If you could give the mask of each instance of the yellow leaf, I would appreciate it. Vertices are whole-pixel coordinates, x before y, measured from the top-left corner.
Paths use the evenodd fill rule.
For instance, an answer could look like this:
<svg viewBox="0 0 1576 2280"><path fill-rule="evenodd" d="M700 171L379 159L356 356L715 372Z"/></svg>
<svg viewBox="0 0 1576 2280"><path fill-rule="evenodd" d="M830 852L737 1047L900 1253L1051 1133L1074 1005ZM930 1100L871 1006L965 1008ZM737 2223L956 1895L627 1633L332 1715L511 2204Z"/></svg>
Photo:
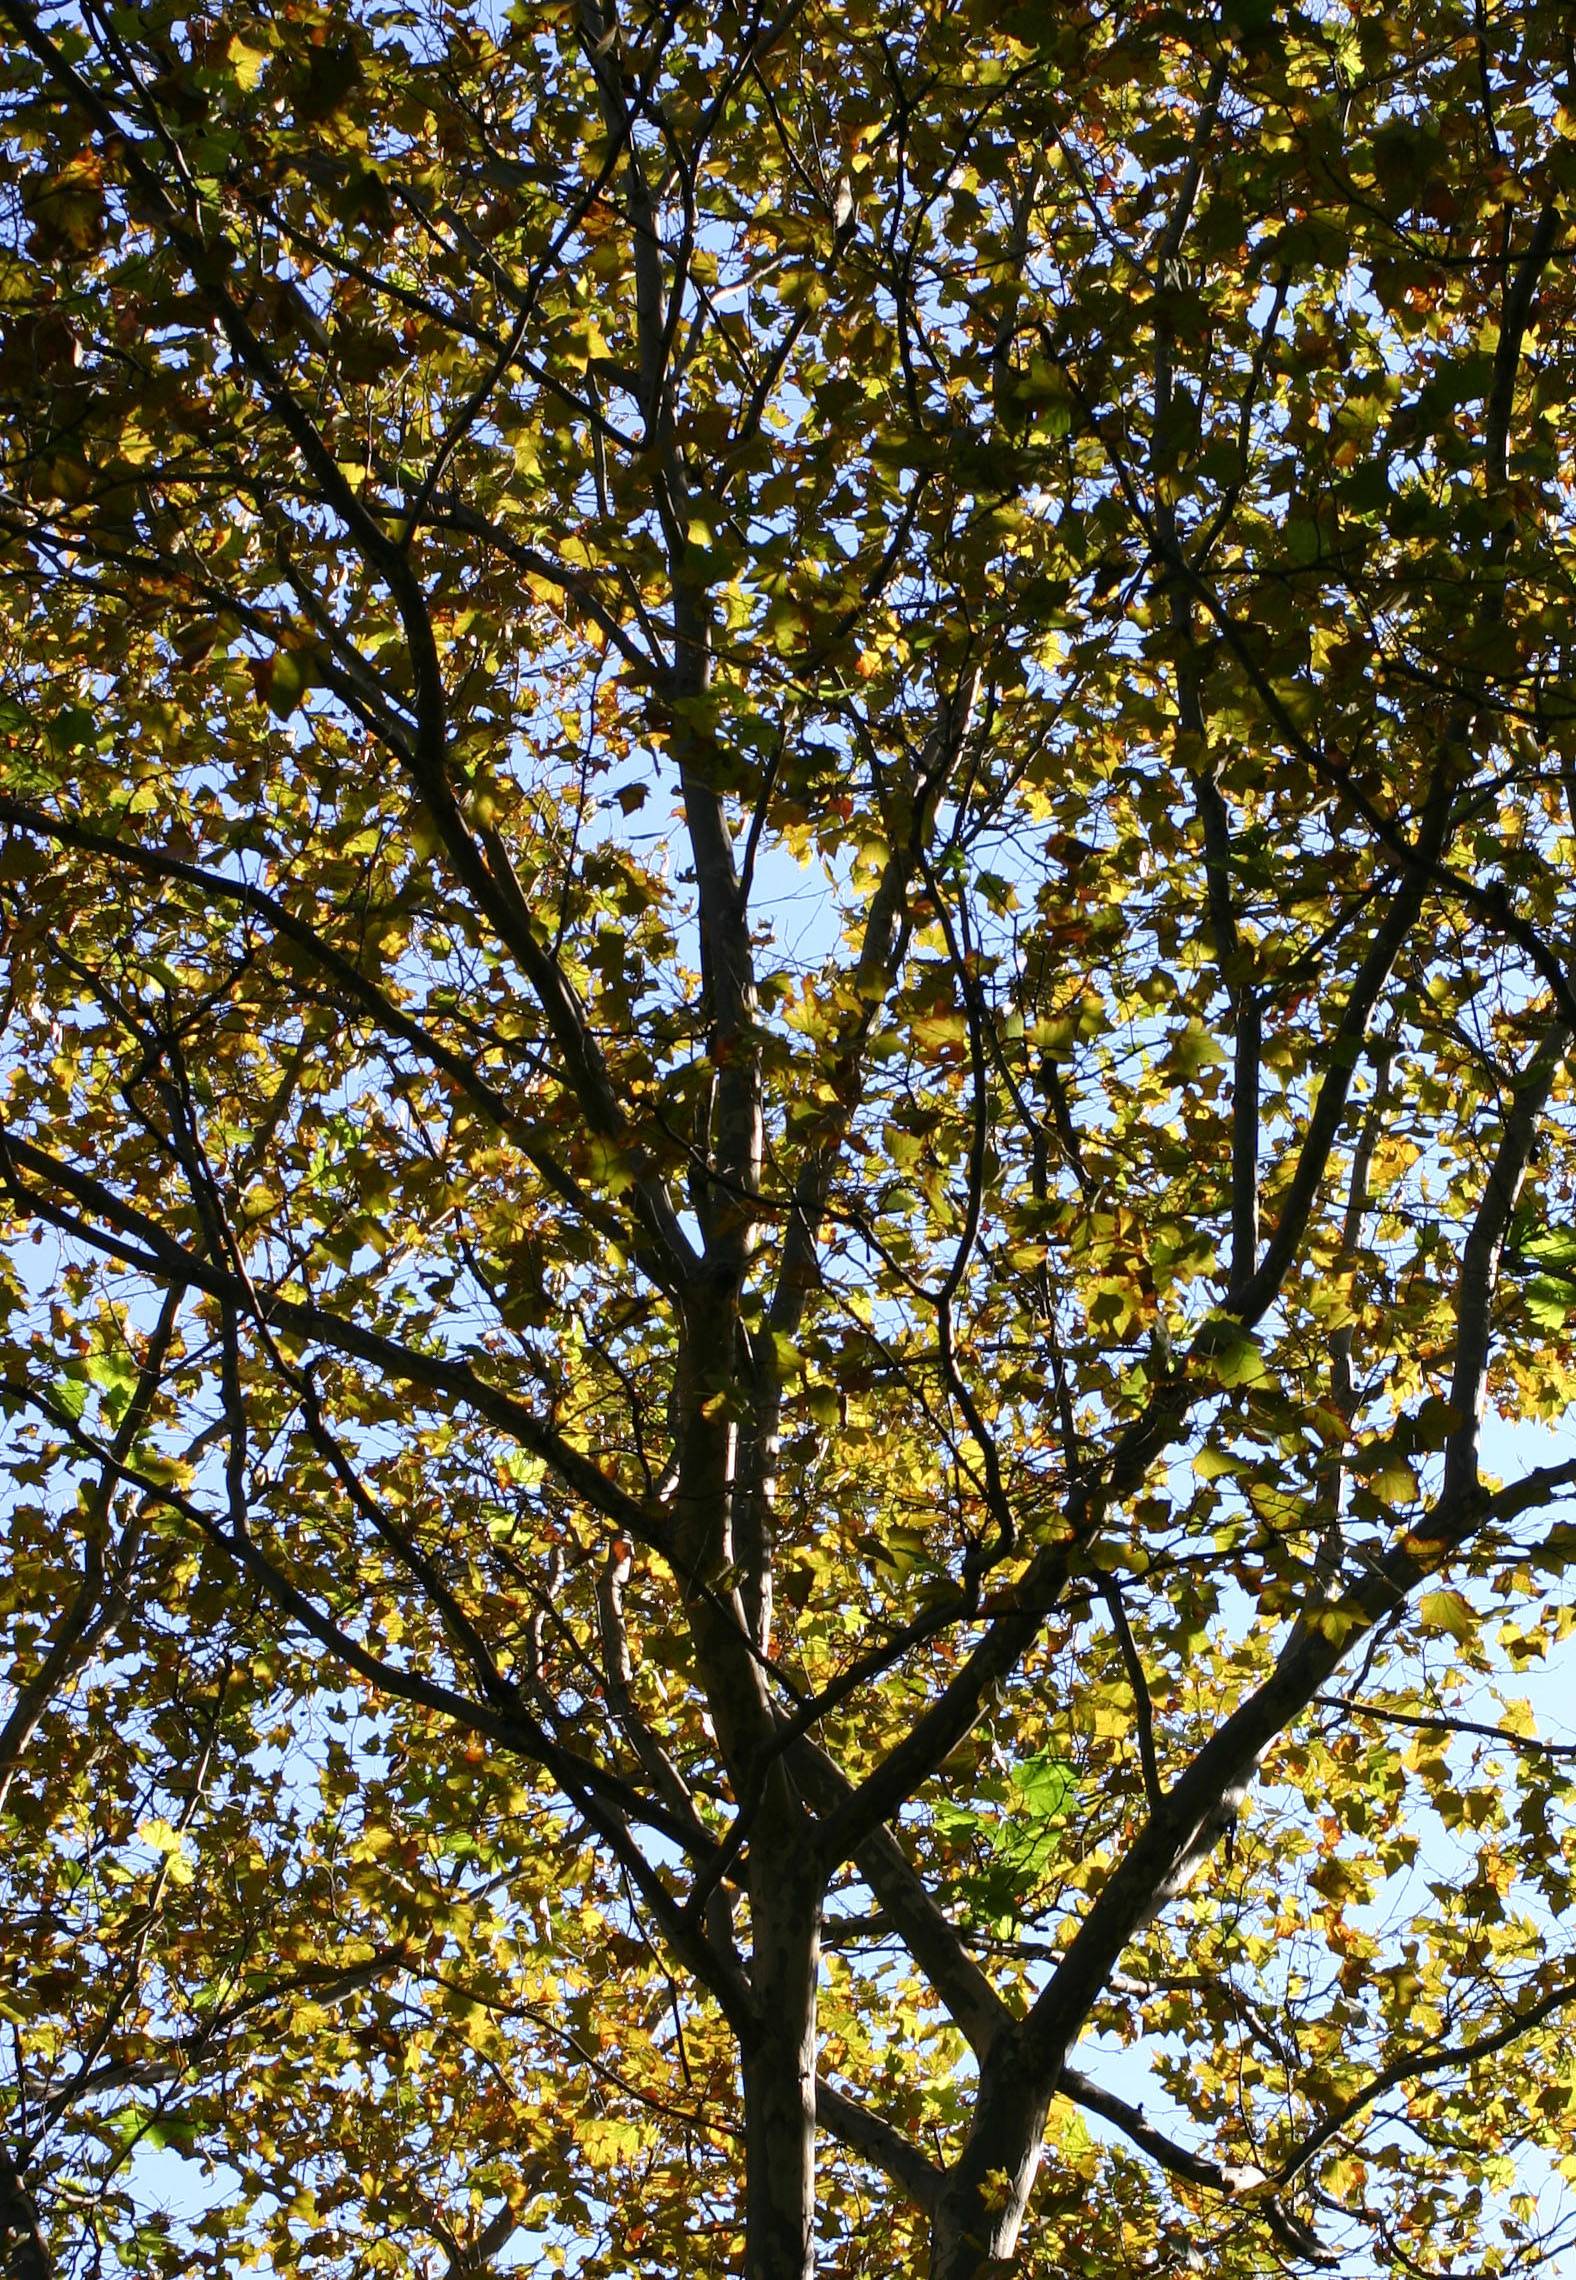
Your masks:
<svg viewBox="0 0 1576 2280"><path fill-rule="evenodd" d="M260 80L268 59L268 50L254 47L237 35L231 35L226 58L231 72L238 84L247 92L254 91Z"/></svg>
<svg viewBox="0 0 1576 2280"><path fill-rule="evenodd" d="M194 1467L188 1462L157 1452L150 1452L137 1459L137 1470L142 1478L158 1486L176 1489L184 1489L190 1486L195 1476Z"/></svg>
<svg viewBox="0 0 1576 2280"><path fill-rule="evenodd" d="M185 1852L183 1835L164 1817L151 1817L138 1824L137 1835L141 1841L163 1857L169 1882L181 1886L189 1885L194 1879L194 1867Z"/></svg>
<svg viewBox="0 0 1576 2280"><path fill-rule="evenodd" d="M1475 1636L1478 1626L1477 1613L1460 1592L1449 1589L1441 1589L1424 1594L1419 1605L1419 1615L1425 1629L1446 1633L1460 1643L1466 1643Z"/></svg>

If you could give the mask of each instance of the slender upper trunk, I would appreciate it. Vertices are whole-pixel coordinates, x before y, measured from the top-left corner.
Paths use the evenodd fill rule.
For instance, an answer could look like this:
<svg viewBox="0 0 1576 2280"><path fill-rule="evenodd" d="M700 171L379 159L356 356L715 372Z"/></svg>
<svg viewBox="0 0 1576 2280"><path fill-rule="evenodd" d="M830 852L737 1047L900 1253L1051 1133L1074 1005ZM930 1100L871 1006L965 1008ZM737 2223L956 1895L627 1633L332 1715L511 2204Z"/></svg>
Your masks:
<svg viewBox="0 0 1576 2280"><path fill-rule="evenodd" d="M761 2022L742 2050L746 2169L746 2280L812 2280L814 2268L816 2030L821 1908L820 1880L773 1845L760 1847L751 1873L752 1976Z"/></svg>

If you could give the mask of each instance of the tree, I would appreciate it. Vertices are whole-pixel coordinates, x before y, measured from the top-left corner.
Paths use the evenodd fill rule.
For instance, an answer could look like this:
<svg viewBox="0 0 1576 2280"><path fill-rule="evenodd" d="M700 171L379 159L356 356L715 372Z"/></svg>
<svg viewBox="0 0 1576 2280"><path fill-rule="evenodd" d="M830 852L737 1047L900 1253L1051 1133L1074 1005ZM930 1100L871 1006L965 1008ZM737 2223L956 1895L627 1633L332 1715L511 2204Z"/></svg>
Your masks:
<svg viewBox="0 0 1576 2280"><path fill-rule="evenodd" d="M1571 274L1576 72L1563 8L1396 4L663 6L1 1L4 178L3 1179L11 1698L0 1737L8 2037L0 2206L5 2271L436 2273L1022 2273L1527 2270L1558 2243L1541 2179L1572 2164L1571 1747L1539 1736L1514 1677L1564 1636L1575 1462L1483 1459L1482 1418L1558 1420L1572 1397L1576 831ZM160 2213L144 2155L161 2146L197 2164L185 2214Z"/></svg>

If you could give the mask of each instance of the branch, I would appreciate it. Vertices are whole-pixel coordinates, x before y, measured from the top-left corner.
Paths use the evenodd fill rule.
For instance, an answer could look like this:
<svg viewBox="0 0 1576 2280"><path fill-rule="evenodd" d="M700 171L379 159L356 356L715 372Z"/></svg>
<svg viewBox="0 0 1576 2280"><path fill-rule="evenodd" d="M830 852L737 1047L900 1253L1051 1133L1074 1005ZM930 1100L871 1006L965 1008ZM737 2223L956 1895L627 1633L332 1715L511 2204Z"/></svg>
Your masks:
<svg viewBox="0 0 1576 2280"><path fill-rule="evenodd" d="M1551 1089L1565 1061L1576 1027L1561 1017L1551 1022L1530 1064L1515 1089L1483 1192L1464 1246L1457 1285L1455 1359L1448 1399L1458 1421L1446 1444L1442 1503L1461 1499L1477 1487L1480 1411L1491 1336L1491 1316L1504 1242Z"/></svg>
<svg viewBox="0 0 1576 2280"><path fill-rule="evenodd" d="M1562 1744L1515 1732L1503 1726L1451 1716L1420 1714L1349 1695L1320 1693L1313 1698L1313 1707L1329 1709L1450 1739L1460 1737L1485 1740L1519 1755L1539 1758L1552 1763L1576 1762L1576 1743Z"/></svg>
<svg viewBox="0 0 1576 2280"><path fill-rule="evenodd" d="M905 834L896 834L866 913L859 951L849 978L852 1009L828 1050L826 1083L834 1102L796 1179L779 1272L768 1311L772 1330L792 1340L815 1278L816 1246L835 1171L863 1097L868 1043L895 981L910 937L908 894L934 824L936 805L953 772L973 718L980 684L978 667L966 666L943 698L920 759Z"/></svg>
<svg viewBox="0 0 1576 2280"><path fill-rule="evenodd" d="M506 2204L488 2221L470 2244L457 2244L449 2251L444 2280L481 2280L493 2258L505 2247L518 2229L520 2221Z"/></svg>
<svg viewBox="0 0 1576 2280"><path fill-rule="evenodd" d="M345 1969L309 1966L265 1985L209 2014L193 2032L184 2032L161 2053L83 2068L41 2100L42 2111L53 2120L79 2100L109 2095L119 2090L151 2088L180 2078L231 2027L269 2005L307 1992L316 2003L333 2005L371 1985L389 1971L406 1968L414 1959L402 1948L392 1948Z"/></svg>
<svg viewBox="0 0 1576 2280"><path fill-rule="evenodd" d="M1376 926L1326 1050L1326 1065L1279 1214L1257 1269L1232 1296L1231 1311L1245 1328L1252 1328L1274 1304L1307 1227L1343 1117L1372 1016L1410 930L1421 912L1433 862L1443 847L1448 830L1449 801L1442 777L1437 774L1430 793L1417 849Z"/></svg>
<svg viewBox="0 0 1576 2280"><path fill-rule="evenodd" d="M411 776L455 873L527 977L546 1017L569 1082L593 1131L625 1154L648 1232L672 1279L685 1280L694 1264L693 1254L664 1182L628 1129L583 1006L554 956L541 944L502 839L484 824L472 835L448 777L449 731L442 667L425 595L402 541L390 535L353 489L316 424L223 282L238 253L218 229L211 243L203 234L200 208L186 216L137 144L125 135L112 109L49 37L26 0L0 0L0 16L11 22L53 81L116 153L172 243L186 261L234 356L287 435L320 501L338 518L367 568L387 588L401 624L415 692L415 742L395 754Z"/></svg>
<svg viewBox="0 0 1576 2280"><path fill-rule="evenodd" d="M1347 2124L1387 2091L1401 2083L1452 2066L1469 2067L1495 2055L1563 2009L1576 2006L1576 1983L1554 1989L1508 2018L1500 2027L1470 2042L1453 2045L1431 2042L1380 2071L1360 2090L1344 2100L1311 2131L1276 2170L1275 2184L1289 2184Z"/></svg>
<svg viewBox="0 0 1576 2280"><path fill-rule="evenodd" d="M793 1183L774 1286L767 1306L766 1333L750 1341L752 1436L741 1452L737 1506L738 1545L754 1633L763 1653L769 1644L772 1614L771 1562L783 1388L777 1341L792 1344L817 1279L819 1241L837 1168L863 1099L869 1039L896 981L909 940L908 891L922 860L942 789L951 776L973 717L981 677L977 667L966 665L946 695L925 743L905 829L894 838L865 915L857 957L845 976L848 1010L828 1048L824 1094L828 1102Z"/></svg>
<svg viewBox="0 0 1576 2280"><path fill-rule="evenodd" d="M602 1232L623 1244L631 1238L630 1225L591 1196L541 1141L539 1131L488 1078L473 1059L452 1051L276 896L251 883L51 814L5 793L0 793L0 822L79 853L97 855L154 880L184 884L210 900L263 920L277 936L312 958L348 1006L360 1011L431 1064L518 1146L549 1187ZM649 1274L659 1264L642 1247L638 1253Z"/></svg>
<svg viewBox="0 0 1576 2280"><path fill-rule="evenodd" d="M954 1340L953 1304L977 1241L984 1198L989 1122L985 1037L989 1025L967 954L966 935L960 937L940 882L923 846L917 853L926 888L935 907L965 1011L970 1050L971 1106L966 1195L961 1226L952 1258L937 1292L926 1294L936 1314L938 1345L943 1379L966 1424L980 1456L983 1478L967 1468L981 1490L996 1532L990 1545L971 1541L963 1562L964 1585L972 1592L992 1568L1011 1555L1018 1538L1016 1519L1004 1480L996 1439L957 1362Z"/></svg>
<svg viewBox="0 0 1576 2280"><path fill-rule="evenodd" d="M1340 2256L1324 2248L1307 2227L1279 2207L1264 2191L1270 2180L1254 2166L1223 2163L1195 2153L1175 2142L1147 2121L1141 2108L1106 2091L1077 2070L1064 2069L1058 2088L1071 2102L1111 2123L1169 2174L1228 2197L1248 2201L1281 2244L1300 2258L1326 2268L1339 2264Z"/></svg>
<svg viewBox="0 0 1576 2280"><path fill-rule="evenodd" d="M698 1817L691 1792L673 1762L635 1706L632 1693L633 1670L624 1615L623 1594L631 1569L630 1546L626 1538L616 1537L609 1543L597 1584L597 1600L602 1651L601 1679L608 1705L657 1794L662 1797L677 1818L691 1820L703 1842L712 1841Z"/></svg>
<svg viewBox="0 0 1576 2280"><path fill-rule="evenodd" d="M853 1856L855 1866L976 2057L982 2057L1013 2024L1013 2015L969 1952L963 1938L937 1902L889 1829L876 1829L863 1838ZM805 1740L790 1752L790 1764L816 1809L831 1817L852 1796L852 1785L822 1748Z"/></svg>
<svg viewBox="0 0 1576 2280"><path fill-rule="evenodd" d="M908 2139L864 2105L836 2089L822 2076L817 2077L815 2089L816 2123L850 2150L880 2170L926 2213L933 2211L943 2181L941 2171Z"/></svg>
<svg viewBox="0 0 1576 2280"><path fill-rule="evenodd" d="M1481 1526L1495 1508L1478 1489L1475 1463L1448 1468L1435 1511L1376 1560L1336 1605L1326 1609L1327 1622L1310 1621L1289 1640L1269 1677L1227 1718L1197 1754L1109 1877L1025 2022L1021 2037L1034 2067L1053 2083L1100 1989L1105 1985L1128 1939L1166 1895L1169 1882L1240 1798L1270 1743L1312 1702L1349 1650L1399 1607L1416 1585ZM1513 1098L1477 1219L1487 1232L1479 1256L1494 1255L1535 1135L1538 1115L1569 1038L1560 1020L1546 1034ZM1458 1313L1464 1320L1459 1339L1477 1350L1479 1269L1464 1266Z"/></svg>
<svg viewBox="0 0 1576 2280"><path fill-rule="evenodd" d="M1389 1106L1393 1047L1374 1040L1369 1049L1376 1068L1375 1087L1360 1127L1351 1162L1341 1240L1347 1260L1355 1258L1368 1206L1373 1157ZM1342 1534L1348 1475L1345 1443L1332 1443L1315 1473L1312 1517L1316 1532L1310 1587L1315 1604L1326 1595L1340 1571L1344 1548ZM1349 1431L1358 1403L1352 1367L1354 1340L1352 1323L1344 1323L1331 1334L1331 1403ZM1290 1629L1281 1657L1294 1652L1312 1615L1306 1608Z"/></svg>
<svg viewBox="0 0 1576 2280"><path fill-rule="evenodd" d="M1118 1579L1094 1567L1087 1572L1109 1613L1135 1704L1135 1727L1146 1798L1151 1816L1164 1808L1155 1744L1152 1699L1141 1659L1126 1613Z"/></svg>
<svg viewBox="0 0 1576 2280"><path fill-rule="evenodd" d="M446 499L428 516L433 525L481 540L527 576L553 586L582 613L620 654L632 675L659 693L668 693L672 670L668 659L640 648L585 577L518 539L474 506ZM643 630L651 632L649 620L644 621Z"/></svg>
<svg viewBox="0 0 1576 2280"><path fill-rule="evenodd" d="M631 1496L515 1397L482 1377L471 1363L423 1353L318 1306L270 1292L254 1293L235 1276L184 1248L147 1215L103 1184L0 1124L0 1178L19 1207L168 1284L201 1289L248 1312L255 1306L261 1323L362 1361L402 1382L466 1404L547 1463L568 1488L602 1516L666 1557L670 1555L670 1534L662 1513ZM51 1184L92 1215L97 1225L57 1206L21 1181L21 1169Z"/></svg>
<svg viewBox="0 0 1576 2280"><path fill-rule="evenodd" d="M976 1725L991 1689L1006 1679L1027 1653L1079 1564L1084 1549L1112 1504L1136 1488L1179 1430L1197 1392L1184 1368L1153 1386L1145 1409L1123 1429L1101 1469L1074 1482L1064 1533L1038 1550L1012 1592L1013 1604L994 1618L960 1667L910 1729L839 1806L825 1837L835 1859L853 1856L871 1831L889 1821Z"/></svg>
<svg viewBox="0 0 1576 2280"><path fill-rule="evenodd" d="M1550 198L1541 207L1526 248L1505 288L1492 379L1485 407L1485 438L1486 484L1491 496L1503 499L1509 487L1509 441L1514 409L1514 395L1526 335L1538 286L1559 242L1563 217L1560 205ZM1494 532L1494 550L1498 557L1507 548L1512 526L1503 520ZM1502 607L1503 586L1499 590Z"/></svg>
<svg viewBox="0 0 1576 2280"><path fill-rule="evenodd" d="M85 1503L82 1581L62 1616L54 1639L34 1676L17 1687L16 1698L0 1732L0 1816L5 1810L9 1791L26 1749L57 1692L88 1664L96 1645L125 1601L125 1591L141 1534L136 1514L127 1523L111 1564L107 1564L99 1539L107 1525L119 1470L145 1429L171 1342L181 1294L174 1290L166 1296L147 1347L133 1392L110 1444L109 1460Z"/></svg>
<svg viewBox="0 0 1576 2280"><path fill-rule="evenodd" d="M1176 668L1178 727L1197 749L1185 765L1204 832L1209 911L1216 960L1230 1005L1234 1044L1232 1101L1231 1240L1227 1304L1251 1281L1257 1256L1262 1016L1258 996L1247 973L1232 897L1229 816L1206 754L1207 725L1200 694L1205 652L1198 640L1190 599L1173 585L1168 612L1184 647ZM1154 522L1162 542L1163 579L1169 578L1169 560L1181 550L1173 492L1177 468L1172 426L1175 397L1174 326L1167 312L1175 285L1173 276L1195 208L1210 140L1215 131L1230 66L1224 54L1215 61L1195 122L1192 144L1171 210L1155 242L1153 265L1160 290L1155 295L1155 379L1150 458Z"/></svg>
<svg viewBox="0 0 1576 2280"><path fill-rule="evenodd" d="M1209 902L1216 958L1229 997L1233 1028L1231 1239L1227 1305L1253 1280L1259 1232L1259 1163L1262 1014L1258 993L1242 970L1245 960L1232 897L1230 831L1226 803L1213 776L1202 770L1195 778L1195 800L1204 829ZM1179 713L1184 729L1201 738L1206 731L1194 676L1184 680Z"/></svg>
<svg viewBox="0 0 1576 2280"><path fill-rule="evenodd" d="M600 1833L612 1813L648 1823L688 1853L694 1834L617 1775L560 1745L518 1700L506 1708L476 1700L416 1671L388 1663L352 1636L278 1565L244 1526L225 1525L179 1489L149 1476L130 1462L118 1462L48 1395L24 1381L0 1377L0 1390L33 1407L85 1454L148 1499L165 1507L214 1545L333 1658L377 1690L433 1712L463 1730L485 1736L539 1764Z"/></svg>

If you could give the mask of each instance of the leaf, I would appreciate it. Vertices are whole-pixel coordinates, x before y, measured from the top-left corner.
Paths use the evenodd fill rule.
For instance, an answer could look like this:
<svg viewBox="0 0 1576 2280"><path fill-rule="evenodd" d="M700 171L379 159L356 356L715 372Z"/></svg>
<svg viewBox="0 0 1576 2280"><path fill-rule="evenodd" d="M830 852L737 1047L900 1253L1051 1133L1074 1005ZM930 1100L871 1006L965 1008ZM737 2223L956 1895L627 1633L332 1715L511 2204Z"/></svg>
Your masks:
<svg viewBox="0 0 1576 2280"><path fill-rule="evenodd" d="M307 695L319 685L319 663L316 653L309 645L279 648L268 658L253 661L250 669L254 685L276 718L285 720L301 707Z"/></svg>
<svg viewBox="0 0 1576 2280"><path fill-rule="evenodd" d="M1167 1072L1186 1082L1193 1082L1204 1070L1225 1063L1226 1055L1218 1040L1200 1021L1190 1021L1184 1030L1171 1039L1162 1065Z"/></svg>
<svg viewBox="0 0 1576 2280"><path fill-rule="evenodd" d="M52 748L62 754L79 750L95 741L98 723L95 713L86 706L74 705L60 709L47 724L44 732Z"/></svg>
<svg viewBox="0 0 1576 2280"><path fill-rule="evenodd" d="M1425 1628L1447 1634L1459 1643L1468 1644L1476 1638L1479 1628L1479 1617L1469 1601L1458 1591L1451 1589L1437 1589L1423 1594L1419 1601L1419 1618Z"/></svg>
<svg viewBox="0 0 1576 2280"><path fill-rule="evenodd" d="M239 87L248 94L255 91L260 82L269 59L269 49L265 46L251 44L240 34L232 32L227 43L226 60L230 72Z"/></svg>
<svg viewBox="0 0 1576 2280"><path fill-rule="evenodd" d="M85 1375L81 1376L72 1375L58 1378L50 1389L50 1400L74 1424L80 1422L86 1407L90 1389Z"/></svg>
<svg viewBox="0 0 1576 2280"><path fill-rule="evenodd" d="M189 1886L195 1878L195 1868L186 1851L184 1836L168 1820L161 1817L151 1817L137 1824L138 1839L161 1856L165 1873L170 1883L180 1887Z"/></svg>
<svg viewBox="0 0 1576 2280"><path fill-rule="evenodd" d="M1239 1470L1239 1462L1227 1453L1210 1449L1203 1449L1193 1458L1193 1470L1202 1480L1209 1482L1222 1477L1229 1477Z"/></svg>
<svg viewBox="0 0 1576 2280"><path fill-rule="evenodd" d="M1060 1820L1071 1807L1075 1786L1073 1770L1067 1761L1052 1755L1042 1753L1025 1757L1014 1769L1014 1783L1023 1809L1035 1822Z"/></svg>
<svg viewBox="0 0 1576 2280"><path fill-rule="evenodd" d="M190 1489L195 1479L195 1469L191 1462L157 1450L148 1450L137 1453L136 1469L141 1478L162 1487L178 1490Z"/></svg>
<svg viewBox="0 0 1576 2280"><path fill-rule="evenodd" d="M1210 1375L1222 1388L1233 1389L1257 1385L1264 1381L1268 1373L1263 1353L1253 1336L1231 1317L1217 1316L1212 1318L1201 1348L1201 1358Z"/></svg>

